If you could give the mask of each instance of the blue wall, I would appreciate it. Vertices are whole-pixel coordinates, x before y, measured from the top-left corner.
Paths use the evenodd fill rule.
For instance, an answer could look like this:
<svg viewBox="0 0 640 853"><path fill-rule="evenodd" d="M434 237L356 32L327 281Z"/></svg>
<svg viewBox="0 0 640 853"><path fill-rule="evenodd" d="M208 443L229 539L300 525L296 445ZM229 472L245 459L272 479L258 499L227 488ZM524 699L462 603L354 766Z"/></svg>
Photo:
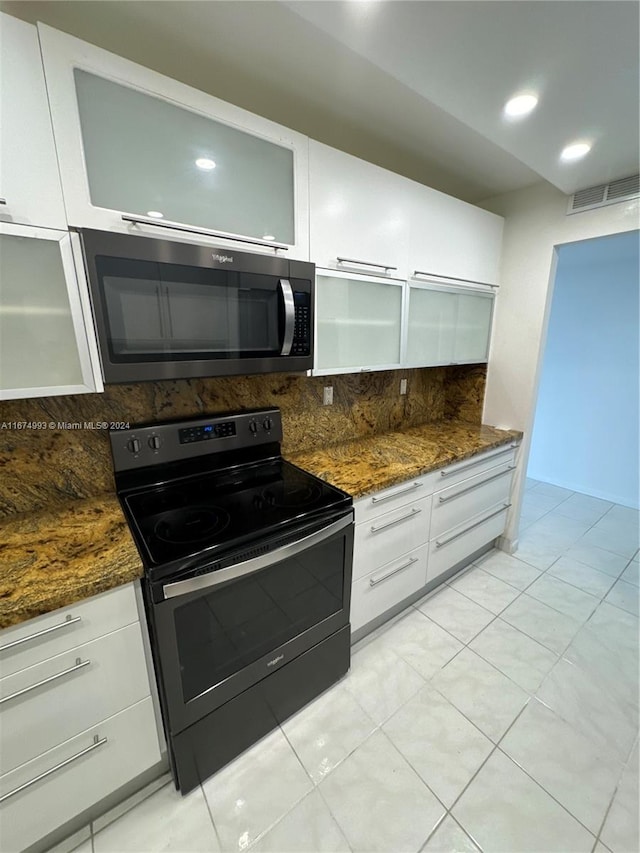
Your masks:
<svg viewBox="0 0 640 853"><path fill-rule="evenodd" d="M630 506L638 507L639 485L639 360L640 307L639 303L640 233L636 231L561 246L558 251L558 262L528 469L529 477Z"/></svg>

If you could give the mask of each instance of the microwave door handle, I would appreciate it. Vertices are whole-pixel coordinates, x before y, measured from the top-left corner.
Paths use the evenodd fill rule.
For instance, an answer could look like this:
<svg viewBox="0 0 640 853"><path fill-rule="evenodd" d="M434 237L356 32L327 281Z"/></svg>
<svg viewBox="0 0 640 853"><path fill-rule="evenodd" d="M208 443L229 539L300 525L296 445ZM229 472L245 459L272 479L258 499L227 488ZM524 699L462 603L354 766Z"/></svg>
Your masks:
<svg viewBox="0 0 640 853"><path fill-rule="evenodd" d="M295 312L293 292L289 280L285 279L279 279L279 286L283 297L285 313L285 323L283 341L280 355L287 356L290 354L293 341L295 321Z"/></svg>

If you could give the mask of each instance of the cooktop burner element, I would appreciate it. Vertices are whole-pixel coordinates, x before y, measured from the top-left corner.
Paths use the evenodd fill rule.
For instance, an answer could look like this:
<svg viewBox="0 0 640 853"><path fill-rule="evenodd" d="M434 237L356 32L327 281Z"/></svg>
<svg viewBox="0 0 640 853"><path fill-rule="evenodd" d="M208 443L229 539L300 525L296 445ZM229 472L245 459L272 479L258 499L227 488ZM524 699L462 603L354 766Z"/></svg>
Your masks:
<svg viewBox="0 0 640 853"><path fill-rule="evenodd" d="M274 486L265 490L261 495L256 497L257 506L282 507L292 508L297 507L305 507L315 503L322 494L321 489L314 483L301 482L291 484L287 489L287 484L282 483L274 484Z"/></svg>
<svg viewBox="0 0 640 853"><path fill-rule="evenodd" d="M217 507L203 507L194 506L184 509L170 510L162 515L157 521L154 527L154 532L159 540L169 543L188 543L199 542L221 532L226 528L229 522L229 514Z"/></svg>

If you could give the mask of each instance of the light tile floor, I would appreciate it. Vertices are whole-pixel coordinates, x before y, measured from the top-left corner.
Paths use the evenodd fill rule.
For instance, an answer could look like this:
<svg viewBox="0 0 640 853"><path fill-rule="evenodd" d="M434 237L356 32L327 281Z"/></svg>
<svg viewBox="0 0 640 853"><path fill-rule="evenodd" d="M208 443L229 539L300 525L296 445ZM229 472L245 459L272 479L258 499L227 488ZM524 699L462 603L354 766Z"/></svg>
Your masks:
<svg viewBox="0 0 640 853"><path fill-rule="evenodd" d="M352 669L346 678L187 797L177 795L169 779L94 823L90 837L76 835L67 850L82 840L80 853L120 853L124 851L251 851L267 853L462 851L639 853L638 828L638 512L544 483L527 482L519 551L513 557L496 550L366 638L353 649Z"/></svg>

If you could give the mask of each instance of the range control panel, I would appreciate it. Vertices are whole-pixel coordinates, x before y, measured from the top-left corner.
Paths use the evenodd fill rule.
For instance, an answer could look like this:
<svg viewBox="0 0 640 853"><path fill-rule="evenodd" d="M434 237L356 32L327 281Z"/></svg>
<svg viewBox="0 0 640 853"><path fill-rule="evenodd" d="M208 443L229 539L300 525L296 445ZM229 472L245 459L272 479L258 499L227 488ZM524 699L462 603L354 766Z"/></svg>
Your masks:
<svg viewBox="0 0 640 853"><path fill-rule="evenodd" d="M261 409L227 413L183 421L145 425L125 430L111 430L109 434L114 464L116 472L188 459L209 454L238 450L262 444L282 441L282 426L280 409L275 408Z"/></svg>

